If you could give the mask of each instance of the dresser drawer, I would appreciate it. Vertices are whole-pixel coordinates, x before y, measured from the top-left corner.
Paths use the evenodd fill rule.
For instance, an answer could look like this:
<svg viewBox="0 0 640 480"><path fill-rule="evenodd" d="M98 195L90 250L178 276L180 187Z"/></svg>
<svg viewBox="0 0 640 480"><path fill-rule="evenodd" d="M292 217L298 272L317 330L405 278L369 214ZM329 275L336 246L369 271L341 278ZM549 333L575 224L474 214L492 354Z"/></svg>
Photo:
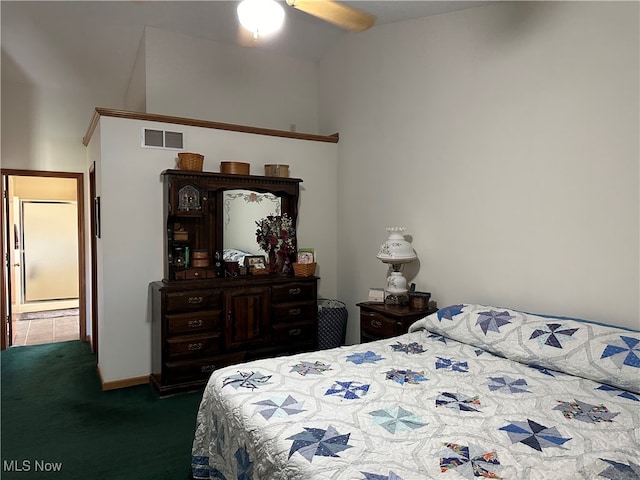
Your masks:
<svg viewBox="0 0 640 480"><path fill-rule="evenodd" d="M279 345L287 344L288 345L306 343L315 343L317 336L317 324L313 321L309 322L300 322L274 325L272 332L272 343Z"/></svg>
<svg viewBox="0 0 640 480"><path fill-rule="evenodd" d="M387 338L395 335L396 329L396 322L375 312L361 311L360 315L361 331L371 336L379 338Z"/></svg>
<svg viewBox="0 0 640 480"><path fill-rule="evenodd" d="M193 310L211 309L220 308L220 292L217 290L187 290L189 291L171 292L166 293L166 312L179 312Z"/></svg>
<svg viewBox="0 0 640 480"><path fill-rule="evenodd" d="M274 285L271 290L271 299L272 303L287 302L310 300L316 301L316 281L311 282L294 282L281 285Z"/></svg>
<svg viewBox="0 0 640 480"><path fill-rule="evenodd" d="M191 268L184 270L175 272L175 278L178 280L187 280L209 278L215 278L216 274L213 270L205 268Z"/></svg>
<svg viewBox="0 0 640 480"><path fill-rule="evenodd" d="M169 384L208 379L212 372L217 369L230 365L243 362L245 358L245 352L236 352L238 353L199 358L193 360L169 362L165 364L163 375L163 383Z"/></svg>
<svg viewBox="0 0 640 480"><path fill-rule="evenodd" d="M221 312L218 310L208 310L189 313L175 314L165 315L167 327L167 334L171 335L194 334L208 332L220 331L221 319Z"/></svg>
<svg viewBox="0 0 640 480"><path fill-rule="evenodd" d="M218 353L220 349L221 339L220 334L214 335L206 335L182 336L171 338L167 340L167 354L169 358L172 358L189 355L208 355Z"/></svg>
<svg viewBox="0 0 640 480"><path fill-rule="evenodd" d="M286 323L304 320L316 320L318 308L316 302L297 302L295 303L285 303L274 305L272 306L273 318L273 324L282 323Z"/></svg>

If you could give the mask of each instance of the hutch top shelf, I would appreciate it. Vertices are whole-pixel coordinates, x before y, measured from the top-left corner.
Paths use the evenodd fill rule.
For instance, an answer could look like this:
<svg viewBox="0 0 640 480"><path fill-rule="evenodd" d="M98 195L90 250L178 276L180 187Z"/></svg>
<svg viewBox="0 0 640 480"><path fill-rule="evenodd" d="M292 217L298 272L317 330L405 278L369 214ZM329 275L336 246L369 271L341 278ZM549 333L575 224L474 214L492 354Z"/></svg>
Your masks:
<svg viewBox="0 0 640 480"><path fill-rule="evenodd" d="M228 174L182 170L167 170L163 172L164 188L164 212L166 231L164 246L164 282L210 279L221 275L218 262L223 261L226 252L243 252L250 256L263 254L255 241L256 221L265 216L287 214L296 226L298 210L299 186L301 179L293 178Z"/></svg>

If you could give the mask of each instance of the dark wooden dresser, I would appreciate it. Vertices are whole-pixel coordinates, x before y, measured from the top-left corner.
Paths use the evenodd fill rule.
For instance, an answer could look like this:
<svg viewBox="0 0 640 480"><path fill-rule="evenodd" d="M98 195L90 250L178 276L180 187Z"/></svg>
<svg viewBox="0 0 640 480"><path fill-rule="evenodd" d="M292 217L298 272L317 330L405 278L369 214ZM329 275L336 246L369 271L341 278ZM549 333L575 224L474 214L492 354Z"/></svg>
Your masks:
<svg viewBox="0 0 640 480"><path fill-rule="evenodd" d="M202 281L196 285L174 284L155 282L151 285L152 294L153 332L152 384L161 395L202 387L212 372L217 368L254 359L313 350L317 347L317 277L304 278L266 275Z"/></svg>
<svg viewBox="0 0 640 480"><path fill-rule="evenodd" d="M295 277L292 271L262 274L250 270L232 257L228 257L225 268L225 253L236 255L241 246L252 251L260 250L256 240L256 222L266 215L259 205L268 205L270 216L272 207L280 215L287 214L292 220L295 229L300 179L178 170L163 171L165 232L164 239L164 279L151 284L152 322L152 364L151 383L161 395L201 388L215 369L249 360L316 349L318 342L317 276ZM252 217L253 208L257 208L258 218ZM288 261L295 260L295 248Z"/></svg>

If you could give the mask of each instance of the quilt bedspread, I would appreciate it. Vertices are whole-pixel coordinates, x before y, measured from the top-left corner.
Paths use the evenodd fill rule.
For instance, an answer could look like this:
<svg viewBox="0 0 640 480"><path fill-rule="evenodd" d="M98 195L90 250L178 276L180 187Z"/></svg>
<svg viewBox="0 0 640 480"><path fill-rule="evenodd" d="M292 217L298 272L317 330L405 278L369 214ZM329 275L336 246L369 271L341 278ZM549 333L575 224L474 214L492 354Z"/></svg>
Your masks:
<svg viewBox="0 0 640 480"><path fill-rule="evenodd" d="M506 336L504 349L494 337L511 328L525 329L528 315L493 307L456 305L417 322L410 333L386 340L297 355L254 361L214 371L201 400L192 450L192 472L195 479L282 480L334 479L339 480L400 480L498 478L521 480L564 479L640 479L640 395L636 392L595 381L579 374L592 368L573 364L585 361L570 356L572 375L523 358L511 359L514 339L536 342L536 359L544 358L548 348L553 356L573 334L558 321L535 318L551 326L529 339L522 334ZM634 379L640 372L639 332L624 332L618 347L616 329L610 344L605 344L596 361L620 355L622 360L614 364ZM480 329L490 340L491 353L476 342L466 343L434 331L444 322L445 330L458 321L470 329ZM546 342L552 333L557 341ZM510 324L517 317L518 325Z"/></svg>

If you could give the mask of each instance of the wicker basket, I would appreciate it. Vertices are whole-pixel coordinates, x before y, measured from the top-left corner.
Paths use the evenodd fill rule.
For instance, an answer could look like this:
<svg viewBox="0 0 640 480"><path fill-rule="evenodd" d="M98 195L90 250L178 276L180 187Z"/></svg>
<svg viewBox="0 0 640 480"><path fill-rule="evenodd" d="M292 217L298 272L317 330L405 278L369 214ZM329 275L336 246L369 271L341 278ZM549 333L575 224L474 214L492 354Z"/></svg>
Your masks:
<svg viewBox="0 0 640 480"><path fill-rule="evenodd" d="M178 153L178 168L182 170L198 171L202 171L203 167L204 156L200 154L187 152Z"/></svg>
<svg viewBox="0 0 640 480"><path fill-rule="evenodd" d="M316 266L316 262L312 263L293 263L293 267L295 276L300 277L306 277L313 276L315 272Z"/></svg>

